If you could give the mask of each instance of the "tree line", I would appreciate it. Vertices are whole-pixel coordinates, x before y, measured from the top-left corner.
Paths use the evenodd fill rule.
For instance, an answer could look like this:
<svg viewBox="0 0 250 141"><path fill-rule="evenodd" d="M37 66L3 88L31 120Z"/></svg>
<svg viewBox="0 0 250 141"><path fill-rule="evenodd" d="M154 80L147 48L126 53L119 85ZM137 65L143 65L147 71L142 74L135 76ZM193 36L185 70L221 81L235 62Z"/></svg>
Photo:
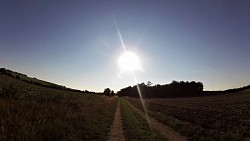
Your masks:
<svg viewBox="0 0 250 141"><path fill-rule="evenodd" d="M236 93L249 89L250 89L250 85L246 86L243 87L230 89L218 91L204 91L203 94L208 95L214 95L223 94Z"/></svg>
<svg viewBox="0 0 250 141"><path fill-rule="evenodd" d="M204 86L203 87L203 83L199 82L191 81L192 82L186 81L187 82L182 81L178 82L179 81L172 81L172 83L168 84L161 85L159 84L152 86L152 84L149 80L147 84L144 83L138 84L134 86L129 86L125 88L124 88L117 92L117 95L120 96L138 97L140 96L139 92L140 92L143 98L158 98L177 97L181 97L198 96L202 95Z"/></svg>

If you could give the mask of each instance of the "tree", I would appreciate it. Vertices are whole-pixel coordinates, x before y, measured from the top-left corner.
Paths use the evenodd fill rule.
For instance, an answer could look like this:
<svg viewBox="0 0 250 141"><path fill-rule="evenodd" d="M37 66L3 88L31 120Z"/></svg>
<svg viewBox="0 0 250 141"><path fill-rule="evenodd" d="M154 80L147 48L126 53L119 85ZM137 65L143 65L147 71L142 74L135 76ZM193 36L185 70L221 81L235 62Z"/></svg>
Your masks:
<svg viewBox="0 0 250 141"><path fill-rule="evenodd" d="M6 74L7 72L8 71L4 68L0 68L0 72L3 74Z"/></svg>
<svg viewBox="0 0 250 141"><path fill-rule="evenodd" d="M112 90L110 94L112 96L116 95L115 94L113 90Z"/></svg>
<svg viewBox="0 0 250 141"><path fill-rule="evenodd" d="M152 86L153 83L150 81L148 81L147 84L148 87Z"/></svg>
<svg viewBox="0 0 250 141"><path fill-rule="evenodd" d="M111 92L110 88L106 88L105 90L104 88L104 95L108 95L108 97L111 93Z"/></svg>

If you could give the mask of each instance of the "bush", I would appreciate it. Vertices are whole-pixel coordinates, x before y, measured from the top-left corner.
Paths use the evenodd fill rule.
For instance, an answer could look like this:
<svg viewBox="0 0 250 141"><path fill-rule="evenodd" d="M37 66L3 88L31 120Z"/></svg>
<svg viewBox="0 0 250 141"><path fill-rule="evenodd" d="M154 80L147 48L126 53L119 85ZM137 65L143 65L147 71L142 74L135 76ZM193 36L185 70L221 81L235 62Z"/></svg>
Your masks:
<svg viewBox="0 0 250 141"><path fill-rule="evenodd" d="M5 87L0 87L0 97L3 98L14 98L16 96L17 92L17 88L15 87L14 86L12 82L10 85L4 88Z"/></svg>
<svg viewBox="0 0 250 141"><path fill-rule="evenodd" d="M18 75L16 75L16 79L20 80L20 76Z"/></svg>

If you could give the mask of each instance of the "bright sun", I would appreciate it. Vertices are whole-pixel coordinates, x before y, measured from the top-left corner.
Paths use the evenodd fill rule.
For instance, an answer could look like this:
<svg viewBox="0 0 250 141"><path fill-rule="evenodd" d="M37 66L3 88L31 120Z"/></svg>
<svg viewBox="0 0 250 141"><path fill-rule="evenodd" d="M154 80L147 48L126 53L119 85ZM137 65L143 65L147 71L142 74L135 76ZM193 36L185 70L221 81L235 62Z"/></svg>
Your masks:
<svg viewBox="0 0 250 141"><path fill-rule="evenodd" d="M134 53L132 52L125 52L125 53L121 55L118 61L118 63L120 67L122 72L129 72L137 70L141 70L140 61L139 57Z"/></svg>

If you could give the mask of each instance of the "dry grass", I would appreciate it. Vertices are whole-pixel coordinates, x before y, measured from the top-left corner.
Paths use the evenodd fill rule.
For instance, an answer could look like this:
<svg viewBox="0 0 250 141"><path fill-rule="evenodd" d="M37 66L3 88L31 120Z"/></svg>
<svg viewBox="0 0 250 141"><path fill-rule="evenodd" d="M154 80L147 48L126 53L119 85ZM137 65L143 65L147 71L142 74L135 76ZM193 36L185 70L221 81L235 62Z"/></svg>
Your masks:
<svg viewBox="0 0 250 141"><path fill-rule="evenodd" d="M52 141L61 140L106 140L109 132L110 126L112 123L117 103L117 98L112 98L104 96L89 94L70 92L60 90L56 90L33 85L22 82L9 77L0 75L0 91L1 95L8 93L13 93L13 96L9 97L4 96L0 98L0 140L54 140Z"/></svg>

